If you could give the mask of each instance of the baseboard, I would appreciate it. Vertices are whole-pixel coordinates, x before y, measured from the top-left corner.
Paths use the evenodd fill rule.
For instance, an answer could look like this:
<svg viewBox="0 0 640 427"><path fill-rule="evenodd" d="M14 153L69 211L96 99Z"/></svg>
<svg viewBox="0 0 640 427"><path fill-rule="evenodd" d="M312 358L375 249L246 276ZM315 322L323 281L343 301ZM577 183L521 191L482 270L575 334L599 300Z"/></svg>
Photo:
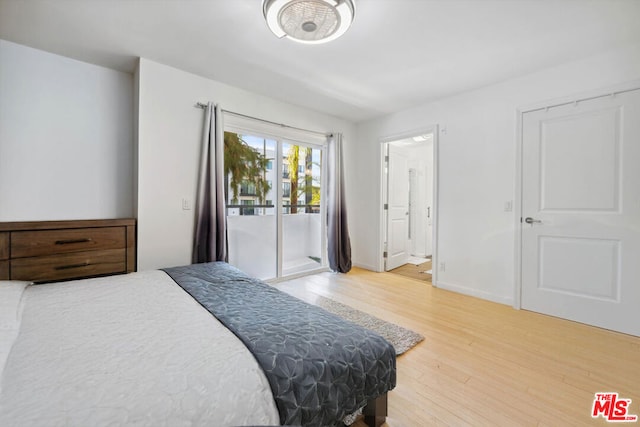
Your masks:
<svg viewBox="0 0 640 427"><path fill-rule="evenodd" d="M490 301L511 306L513 306L513 297L508 297L500 296L487 292L459 285L448 283L442 281L438 281L434 285L438 288L451 291L462 294L471 296Z"/></svg>
<svg viewBox="0 0 640 427"><path fill-rule="evenodd" d="M377 267L362 263L354 262L353 261L352 266L355 267L376 272L380 272Z"/></svg>

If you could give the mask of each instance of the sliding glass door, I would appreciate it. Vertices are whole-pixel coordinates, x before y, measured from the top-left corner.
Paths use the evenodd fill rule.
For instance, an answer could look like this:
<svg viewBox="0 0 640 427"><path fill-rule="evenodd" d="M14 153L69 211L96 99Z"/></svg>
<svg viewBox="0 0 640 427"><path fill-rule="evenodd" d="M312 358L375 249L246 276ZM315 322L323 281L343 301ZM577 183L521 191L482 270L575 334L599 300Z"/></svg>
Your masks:
<svg viewBox="0 0 640 427"><path fill-rule="evenodd" d="M316 270L326 265L325 246L325 225L323 220L324 202L321 197L323 181L323 156L324 146L294 142L242 132L225 132L225 158L227 214L229 245L229 263L250 274L265 280Z"/></svg>
<svg viewBox="0 0 640 427"><path fill-rule="evenodd" d="M320 218L321 207L322 167L322 149L288 142L282 142L284 166L283 170L281 206L282 210L282 275L289 275L319 268L323 266L322 224Z"/></svg>

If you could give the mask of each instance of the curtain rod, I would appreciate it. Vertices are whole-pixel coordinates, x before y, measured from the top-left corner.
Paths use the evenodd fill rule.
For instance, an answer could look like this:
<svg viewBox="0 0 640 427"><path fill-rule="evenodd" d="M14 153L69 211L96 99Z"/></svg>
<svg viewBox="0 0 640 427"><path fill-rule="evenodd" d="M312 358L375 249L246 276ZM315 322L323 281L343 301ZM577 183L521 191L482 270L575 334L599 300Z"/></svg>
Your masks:
<svg viewBox="0 0 640 427"><path fill-rule="evenodd" d="M333 136L333 134L300 128L288 125L267 120L250 116L244 114L222 109L223 112L226 113L241 117L259 121L275 125L281 127L293 129L301 131L329 137ZM194 107L202 109L206 109L208 105L197 101Z"/></svg>

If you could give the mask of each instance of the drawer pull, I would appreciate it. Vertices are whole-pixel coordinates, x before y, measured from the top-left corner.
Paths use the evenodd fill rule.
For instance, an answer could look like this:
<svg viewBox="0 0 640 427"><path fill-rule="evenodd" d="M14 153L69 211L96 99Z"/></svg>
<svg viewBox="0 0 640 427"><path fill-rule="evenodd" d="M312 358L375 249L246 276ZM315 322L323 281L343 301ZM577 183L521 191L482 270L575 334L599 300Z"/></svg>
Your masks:
<svg viewBox="0 0 640 427"><path fill-rule="evenodd" d="M55 243L56 245L60 245L78 243L83 243L90 242L93 240L90 238L81 238L79 239L78 239L57 240Z"/></svg>
<svg viewBox="0 0 640 427"><path fill-rule="evenodd" d="M55 270L65 270L69 269L85 267L91 264L88 262L83 262L85 263L74 264L61 266L57 266L56 265Z"/></svg>

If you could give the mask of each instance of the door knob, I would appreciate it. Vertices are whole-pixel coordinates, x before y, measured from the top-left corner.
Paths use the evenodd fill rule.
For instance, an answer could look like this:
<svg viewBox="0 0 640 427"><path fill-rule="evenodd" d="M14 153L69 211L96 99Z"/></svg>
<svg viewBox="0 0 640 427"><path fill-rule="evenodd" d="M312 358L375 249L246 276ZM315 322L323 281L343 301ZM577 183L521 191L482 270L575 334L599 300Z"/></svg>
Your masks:
<svg viewBox="0 0 640 427"><path fill-rule="evenodd" d="M539 220L529 217L528 216L525 220L525 221L527 224L542 223L542 222L543 221Z"/></svg>

